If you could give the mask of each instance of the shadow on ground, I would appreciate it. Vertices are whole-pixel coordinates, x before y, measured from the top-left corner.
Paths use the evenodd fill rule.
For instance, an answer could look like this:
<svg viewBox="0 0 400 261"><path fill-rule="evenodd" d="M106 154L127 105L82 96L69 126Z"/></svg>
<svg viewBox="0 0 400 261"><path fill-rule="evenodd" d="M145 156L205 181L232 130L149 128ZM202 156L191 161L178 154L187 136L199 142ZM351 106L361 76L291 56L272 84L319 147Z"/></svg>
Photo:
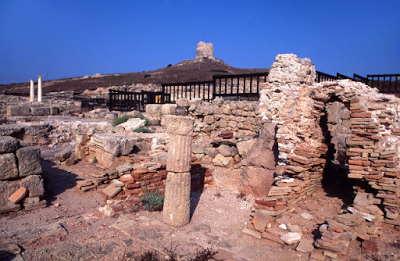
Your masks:
<svg viewBox="0 0 400 261"><path fill-rule="evenodd" d="M44 199L47 201L47 206L51 205L51 203L57 199L57 195L59 195L67 190L75 187L78 180L80 180L77 175L61 169L57 168L54 162L43 160L42 163L43 170L42 175L44 181L45 191Z"/></svg>

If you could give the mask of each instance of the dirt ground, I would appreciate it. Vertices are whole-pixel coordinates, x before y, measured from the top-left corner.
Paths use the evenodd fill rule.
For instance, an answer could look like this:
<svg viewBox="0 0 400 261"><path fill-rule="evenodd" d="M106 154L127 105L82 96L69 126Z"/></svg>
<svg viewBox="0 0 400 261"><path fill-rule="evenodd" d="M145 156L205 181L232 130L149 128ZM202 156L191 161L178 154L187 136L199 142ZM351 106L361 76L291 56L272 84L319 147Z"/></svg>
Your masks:
<svg viewBox="0 0 400 261"><path fill-rule="evenodd" d="M26 210L0 215L0 260L5 251L18 253L18 245L24 260L135 260L134 256L149 250L155 250L165 256L167 251L173 249L185 260L200 248L211 248L219 252L216 256L221 260L310 260L309 254L297 252L294 245L283 245L264 239L257 239L241 233L249 220L254 201L253 197L243 197L235 191L221 187L208 187L192 193L191 198L192 216L189 224L180 228L173 228L162 223L162 212L133 211L132 201L124 202L124 210L111 217L105 216L97 209L105 204L100 189L86 192L82 192L75 187L77 180L88 178L99 166L83 161L73 166L55 165L51 160L55 150L43 150L43 175L45 183L47 207L30 211ZM322 189L313 194L310 198L300 203L294 212L286 214L274 223L296 224L302 227L305 237L313 238L316 230L326 217L334 216L342 210L343 202L339 197L333 196ZM347 256L339 256L337 260L400 260L400 232L385 224L382 237L373 240L378 244L379 252L367 254L362 252L359 241L352 241ZM306 212L314 217L310 220L304 219L301 215ZM21 260L19 255L13 255L10 260ZM220 169L215 169L215 175L223 175Z"/></svg>

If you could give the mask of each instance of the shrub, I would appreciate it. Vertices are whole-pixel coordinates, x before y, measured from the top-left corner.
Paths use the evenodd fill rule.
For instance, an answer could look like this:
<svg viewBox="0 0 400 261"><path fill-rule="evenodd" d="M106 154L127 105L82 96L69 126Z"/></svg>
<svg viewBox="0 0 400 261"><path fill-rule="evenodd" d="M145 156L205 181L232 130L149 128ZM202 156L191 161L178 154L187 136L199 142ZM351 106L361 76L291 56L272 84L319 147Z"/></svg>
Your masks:
<svg viewBox="0 0 400 261"><path fill-rule="evenodd" d="M164 195L162 195L160 191L156 189L155 191L151 192L150 193L148 189L146 184L145 186L145 190L146 190L145 194L141 199L142 202L145 210L152 211L161 211L163 207L164 199Z"/></svg>
<svg viewBox="0 0 400 261"><path fill-rule="evenodd" d="M148 128L144 127L139 127L137 128L132 130L133 132L140 133L152 133L152 130Z"/></svg>
<svg viewBox="0 0 400 261"><path fill-rule="evenodd" d="M93 158L93 163L97 163L98 161L96 157Z"/></svg>
<svg viewBox="0 0 400 261"><path fill-rule="evenodd" d="M114 126L114 127L127 121L131 118L133 118L133 116L127 115L122 115L124 116L114 118L112 122L112 126Z"/></svg>

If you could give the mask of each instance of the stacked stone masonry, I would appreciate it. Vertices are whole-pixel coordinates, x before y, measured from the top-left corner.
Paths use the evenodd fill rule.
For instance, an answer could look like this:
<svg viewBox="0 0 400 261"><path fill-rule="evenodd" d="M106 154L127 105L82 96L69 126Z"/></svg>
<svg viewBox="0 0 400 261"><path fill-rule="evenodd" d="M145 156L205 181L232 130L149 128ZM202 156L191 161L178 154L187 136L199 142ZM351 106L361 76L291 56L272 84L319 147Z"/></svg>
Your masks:
<svg viewBox="0 0 400 261"><path fill-rule="evenodd" d="M0 136L0 213L3 213L20 210L22 205L26 209L34 209L46 206L45 201L41 199L44 194L44 187L43 180L41 176L42 168L39 148L29 147L22 147L19 140L9 136Z"/></svg>
<svg viewBox="0 0 400 261"><path fill-rule="evenodd" d="M276 216L294 208L295 203L310 195L315 190L321 187L329 144L321 124L327 125L335 151L332 161L347 171L348 178L354 181L354 194L367 192L374 196L373 204L384 211L385 221L392 224L400 225L398 217L399 209L399 177L398 161L400 102L395 96L382 94L362 83L345 80L317 84L301 80L297 82L268 81L264 86L260 100L261 104L261 114L266 121L277 122L276 140L278 145L278 159L274 183L267 196L258 204L257 208L270 211L271 215ZM358 211L379 217L382 213L376 208L364 209L359 206ZM327 117L328 122L324 123L323 117Z"/></svg>

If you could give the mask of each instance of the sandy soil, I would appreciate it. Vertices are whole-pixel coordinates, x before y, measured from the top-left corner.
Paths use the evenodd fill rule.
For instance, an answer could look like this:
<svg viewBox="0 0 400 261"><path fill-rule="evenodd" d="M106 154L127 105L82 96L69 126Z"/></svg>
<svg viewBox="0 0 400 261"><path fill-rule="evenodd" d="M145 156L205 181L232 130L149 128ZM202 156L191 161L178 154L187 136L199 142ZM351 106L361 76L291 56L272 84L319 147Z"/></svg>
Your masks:
<svg viewBox="0 0 400 261"><path fill-rule="evenodd" d="M191 194L192 217L189 224L180 228L173 228L162 223L162 212L134 211L133 201L123 202L124 210L111 217L105 216L97 209L105 204L101 196L100 190L82 192L75 187L76 181L87 178L99 166L83 161L71 167L56 165L50 160L43 161L47 207L30 211L24 211L0 215L0 245L3 250L18 245L22 250L21 256L26 260L134 260L134 256L148 250L155 250L166 255L166 249L173 249L184 259L200 248L211 248L218 251L219 260L309 260L309 254L297 252L294 245L284 246L265 239L257 239L241 233L249 220L254 200L250 197L242 197L231 189L227 190L220 187L207 187ZM296 207L295 211L280 218L274 224L285 223L298 224L303 228L305 237L313 238L316 230L326 217L333 216L342 210L343 202L339 197L327 196L327 192L321 189ZM380 248L377 253L367 254L362 252L359 241L352 242L347 256L340 256L337 260L400 260L400 244L398 240L400 232L389 226L384 226L384 236L375 240ZM314 218L309 221L301 217L304 212L310 213ZM46 151L43 155L51 159L52 152Z"/></svg>

